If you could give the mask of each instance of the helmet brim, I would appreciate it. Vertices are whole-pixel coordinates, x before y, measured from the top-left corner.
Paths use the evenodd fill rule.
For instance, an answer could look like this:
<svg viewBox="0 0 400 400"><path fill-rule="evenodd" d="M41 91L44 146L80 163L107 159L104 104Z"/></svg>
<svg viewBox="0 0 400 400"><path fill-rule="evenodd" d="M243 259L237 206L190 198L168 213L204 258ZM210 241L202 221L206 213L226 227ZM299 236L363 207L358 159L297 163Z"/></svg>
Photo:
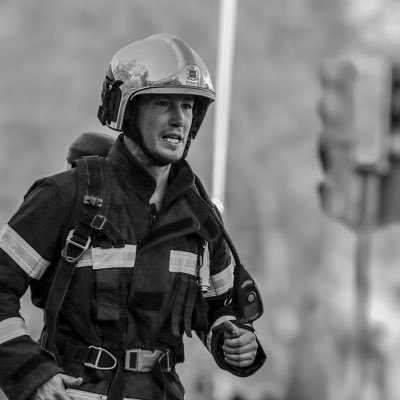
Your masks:
<svg viewBox="0 0 400 400"><path fill-rule="evenodd" d="M215 93L208 89L197 87L192 88L185 86L180 87L178 86L171 87L163 86L153 86L145 88L140 90L136 90L129 98L129 100L137 96L147 94L186 94L196 96L206 97L211 102L215 100Z"/></svg>

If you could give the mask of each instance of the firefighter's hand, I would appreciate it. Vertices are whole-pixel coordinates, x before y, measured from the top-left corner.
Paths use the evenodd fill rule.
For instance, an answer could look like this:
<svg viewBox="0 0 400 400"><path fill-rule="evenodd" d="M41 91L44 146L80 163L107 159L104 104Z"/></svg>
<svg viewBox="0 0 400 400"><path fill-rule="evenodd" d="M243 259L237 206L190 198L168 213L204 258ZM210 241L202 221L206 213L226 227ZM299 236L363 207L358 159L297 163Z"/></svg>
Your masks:
<svg viewBox="0 0 400 400"><path fill-rule="evenodd" d="M63 374L58 373L54 376L45 382L40 386L36 389L30 400L70 400L70 399L66 392L66 387L71 388L80 386L82 383L82 378L76 378Z"/></svg>
<svg viewBox="0 0 400 400"><path fill-rule="evenodd" d="M224 324L225 329L224 336L224 343L222 349L227 363L236 367L246 367L252 365L256 356L258 346L255 334L248 330L235 326L231 321L225 321Z"/></svg>

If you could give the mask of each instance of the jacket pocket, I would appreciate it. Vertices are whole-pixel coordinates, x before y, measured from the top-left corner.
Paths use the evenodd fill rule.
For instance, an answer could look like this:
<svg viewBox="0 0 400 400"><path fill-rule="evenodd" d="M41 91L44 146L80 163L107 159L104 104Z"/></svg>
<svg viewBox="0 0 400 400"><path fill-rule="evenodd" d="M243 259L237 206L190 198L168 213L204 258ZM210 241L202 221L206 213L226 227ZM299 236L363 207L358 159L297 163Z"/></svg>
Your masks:
<svg viewBox="0 0 400 400"><path fill-rule="evenodd" d="M125 245L124 247L108 248L93 247L87 250L77 264L77 272L87 269L86 274L90 271L93 277L92 312L92 318L100 322L115 322L119 321L123 318L124 308L120 306L125 304L130 279L125 279L127 274L130 276L132 269L135 265L137 245Z"/></svg>

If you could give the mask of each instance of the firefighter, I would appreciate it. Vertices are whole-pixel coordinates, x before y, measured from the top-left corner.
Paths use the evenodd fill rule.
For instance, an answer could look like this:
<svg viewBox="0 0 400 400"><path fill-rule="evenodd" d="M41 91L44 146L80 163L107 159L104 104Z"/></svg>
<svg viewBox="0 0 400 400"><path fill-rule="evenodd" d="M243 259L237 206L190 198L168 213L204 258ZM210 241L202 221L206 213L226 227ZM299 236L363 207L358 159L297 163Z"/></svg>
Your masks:
<svg viewBox="0 0 400 400"><path fill-rule="evenodd" d="M191 338L194 330L220 367L242 377L251 375L261 367L266 357L251 325L237 315L232 303L234 264L216 218L194 187L194 174L185 158L214 96L213 85L206 66L199 56L180 38L167 34L157 34L130 44L116 52L111 61L103 85L98 116L101 123L120 133L106 159L85 158L72 169L37 181L28 191L20 208L0 232L0 386L11 400L99 399L118 400L123 398L149 400L184 399L184 389L175 370L175 365L184 361L183 333ZM33 304L44 309L45 323L40 344L31 339L19 311L19 299L30 286Z"/></svg>

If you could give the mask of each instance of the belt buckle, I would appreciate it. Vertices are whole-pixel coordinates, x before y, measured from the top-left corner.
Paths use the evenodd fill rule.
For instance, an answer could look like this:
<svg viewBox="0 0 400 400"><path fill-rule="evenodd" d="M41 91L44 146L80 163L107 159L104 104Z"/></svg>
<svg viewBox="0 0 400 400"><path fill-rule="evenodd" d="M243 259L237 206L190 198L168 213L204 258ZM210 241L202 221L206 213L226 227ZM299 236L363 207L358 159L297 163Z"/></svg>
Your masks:
<svg viewBox="0 0 400 400"><path fill-rule="evenodd" d="M170 360L170 351L169 349L165 349L167 350L163 351L158 359L159 364L160 362L161 369L165 372L170 372L172 368L172 366ZM166 367L161 366L161 363L164 361L162 360L166 360Z"/></svg>
<svg viewBox="0 0 400 400"><path fill-rule="evenodd" d="M125 354L125 358L124 369L131 372L140 372L140 369L141 349L129 349L131 350L126 350ZM136 356L135 362L135 366L132 367L131 364L132 357L131 357L134 353Z"/></svg>
<svg viewBox="0 0 400 400"><path fill-rule="evenodd" d="M117 360L114 356L113 354L103 348L98 347L90 345L89 348L91 350L93 349L98 351L95 363L93 363L87 362L83 364L87 367L96 369L101 370L110 370L114 369L117 365ZM104 353L108 355L113 361L113 365L109 367L101 367L98 365L101 357L102 353Z"/></svg>

